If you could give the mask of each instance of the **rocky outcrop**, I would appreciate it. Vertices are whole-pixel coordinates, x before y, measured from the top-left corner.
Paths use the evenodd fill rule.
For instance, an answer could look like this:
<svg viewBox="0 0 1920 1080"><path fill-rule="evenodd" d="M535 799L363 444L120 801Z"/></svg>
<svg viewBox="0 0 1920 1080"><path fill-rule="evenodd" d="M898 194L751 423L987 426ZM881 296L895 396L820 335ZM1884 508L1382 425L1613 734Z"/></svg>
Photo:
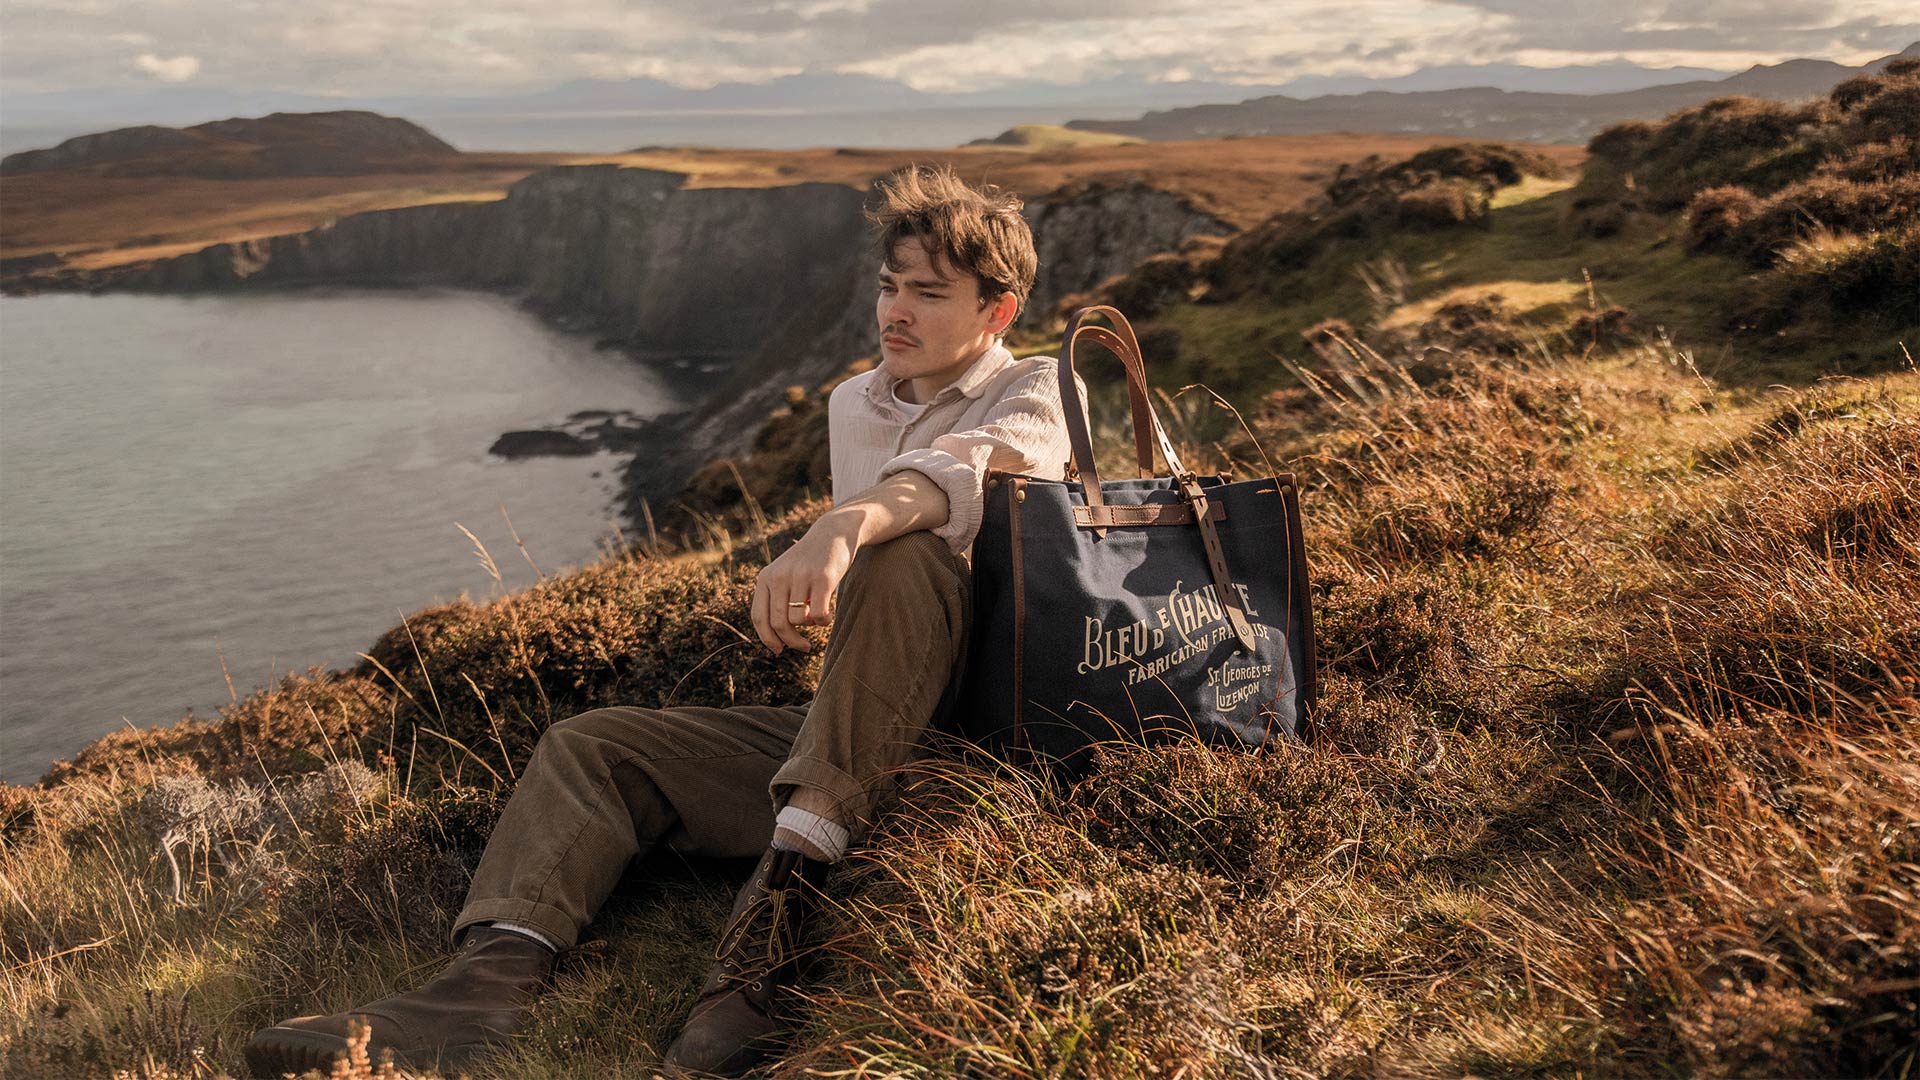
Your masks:
<svg viewBox="0 0 1920 1080"><path fill-rule="evenodd" d="M525 176L498 201L436 204L352 215L307 232L211 246L187 255L93 272L32 270L9 280L8 287L184 291L328 284L464 286L506 291L557 325L610 339L685 387L695 406L650 425L650 445L626 469L626 510L637 516L641 497L660 505L712 456L743 451L789 385L815 386L873 347L873 280L878 262L869 250L860 189L818 182L759 189L687 189L682 174L608 165L556 167ZM1024 317L1029 325L1044 324L1061 298L1090 288L1191 237L1229 232L1228 226L1176 196L1136 183L1079 186L1029 200L1026 214L1035 231L1042 271Z"/></svg>
<svg viewBox="0 0 1920 1080"><path fill-rule="evenodd" d="M1054 317L1063 298L1085 292L1118 275L1126 274L1154 254L1176 250L1191 237L1208 235L1225 236L1235 231L1225 221L1199 210L1181 196L1137 182L1070 186L1029 202L1025 214L1034 233L1041 270L1024 318L1030 324Z"/></svg>

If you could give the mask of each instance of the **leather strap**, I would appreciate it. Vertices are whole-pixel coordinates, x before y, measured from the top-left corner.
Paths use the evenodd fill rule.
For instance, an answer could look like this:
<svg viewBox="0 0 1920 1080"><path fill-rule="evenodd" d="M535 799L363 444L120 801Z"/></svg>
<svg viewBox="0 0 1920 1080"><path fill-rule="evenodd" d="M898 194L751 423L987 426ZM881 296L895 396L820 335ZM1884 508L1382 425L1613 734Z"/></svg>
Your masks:
<svg viewBox="0 0 1920 1080"><path fill-rule="evenodd" d="M1111 504L1072 507L1075 524L1082 527L1093 526L1109 527L1122 526L1192 525L1195 521L1194 509L1190 504L1184 502L1125 506ZM1209 521L1226 520L1225 505L1214 501L1208 509Z"/></svg>
<svg viewBox="0 0 1920 1080"><path fill-rule="evenodd" d="M1112 518L1106 507L1074 374L1074 354L1080 338L1087 337L1117 355L1126 371L1135 410L1136 450L1140 453L1144 476L1150 476L1150 454L1145 451L1140 420L1142 410L1184 502L1190 506L1194 523L1199 530L1218 598L1241 646L1249 652L1256 650L1256 641L1233 584L1214 523L1225 517L1212 514L1210 501L1201 488L1197 477L1184 467L1146 397L1144 363L1135 334L1124 315L1112 306L1098 305L1076 309L1070 316L1065 330L1058 371L1060 390L1076 469L1087 512L1086 524L1103 540ZM1112 329L1084 323L1089 316L1100 316L1112 324ZM1076 509L1076 523L1080 524L1080 512Z"/></svg>
<svg viewBox="0 0 1920 1080"><path fill-rule="evenodd" d="M1110 306L1100 305L1076 309L1068 320L1057 370L1060 392L1072 450L1071 471L1082 487L1086 505L1097 506L1103 504L1099 476L1075 376L1075 351L1081 337L1089 338L1113 352L1121 361L1126 372L1133 411L1137 463L1143 478L1153 477L1151 448L1146 435L1150 431L1174 476L1185 471L1147 396L1143 362L1135 334L1123 314ZM1084 323L1086 317L1098 315L1113 323L1113 329ZM1096 535L1104 538L1105 526L1094 525Z"/></svg>
<svg viewBox="0 0 1920 1080"><path fill-rule="evenodd" d="M1128 325L1125 336L1101 326L1090 325L1079 328L1076 336L1085 337L1102 345L1121 360L1126 373L1139 477L1145 479L1154 477L1152 433L1157 427L1157 418L1148 399L1144 371L1144 358L1132 336L1131 329Z"/></svg>
<svg viewBox="0 0 1920 1080"><path fill-rule="evenodd" d="M1238 591L1234 588L1214 523L1211 502L1192 474L1175 477L1186 500L1193 508L1218 599L1241 646L1250 653L1257 651L1257 643L1251 626L1244 613Z"/></svg>
<svg viewBox="0 0 1920 1080"><path fill-rule="evenodd" d="M1009 478L1006 488L1008 492L1012 573L1014 623L1013 640L1013 726L1011 740L1011 755L1018 755L1023 745L1024 673L1025 584L1021 521L1027 477L1016 475Z"/></svg>

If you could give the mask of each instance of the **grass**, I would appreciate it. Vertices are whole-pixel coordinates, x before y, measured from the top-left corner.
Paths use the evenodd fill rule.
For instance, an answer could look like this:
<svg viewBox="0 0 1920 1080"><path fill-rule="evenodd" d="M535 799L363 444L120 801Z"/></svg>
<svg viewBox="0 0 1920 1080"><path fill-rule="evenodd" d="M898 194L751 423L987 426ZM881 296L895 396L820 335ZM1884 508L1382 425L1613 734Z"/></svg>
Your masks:
<svg viewBox="0 0 1920 1080"><path fill-rule="evenodd" d="M1247 412L1252 434L1220 445L1242 462L1263 451L1306 481L1327 701L1323 745L1270 757L1114 746L1091 778L1066 792L955 765L928 765L886 819L875 847L838 874L787 1075L1080 1077L1334 1075L1831 1073L1898 1076L1911 1069L1917 829L1920 574L1920 376L1910 372L1763 393L1717 384L1657 342L1596 354L1475 354L1413 379L1407 359L1358 341L1319 383L1272 391ZM9 789L4 821L0 1049L8 1074L210 1075L232 1069L248 1031L289 1012L337 1009L415 983L445 956L444 934L492 816L544 720L604 700L747 700L808 682L805 669L722 651L762 543L741 535L682 556L623 553L510 597L420 612L369 651L368 675L292 676L209 725L101 744L40 789ZM643 1070L673 1034L731 893L731 869L651 859L598 922L613 948L571 965L525 1040L477 1076L615 1075ZM768 523L773 552L820 508L814 503Z"/></svg>

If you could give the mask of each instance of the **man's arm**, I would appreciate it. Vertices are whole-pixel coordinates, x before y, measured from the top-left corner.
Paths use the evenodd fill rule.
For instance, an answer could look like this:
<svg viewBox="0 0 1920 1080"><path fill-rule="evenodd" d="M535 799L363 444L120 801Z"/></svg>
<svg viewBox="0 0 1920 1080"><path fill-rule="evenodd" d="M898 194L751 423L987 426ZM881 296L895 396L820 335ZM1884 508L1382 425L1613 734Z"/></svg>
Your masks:
<svg viewBox="0 0 1920 1080"><path fill-rule="evenodd" d="M946 492L925 474L909 470L890 475L860 495L822 515L799 541L766 566L757 579L752 605L752 620L758 636L776 656L788 645L807 653L813 645L795 626L827 624L832 620L832 597L860 547L882 543L912 531L938 528L948 520L949 502ZM793 606L792 601L808 600L806 607Z"/></svg>
<svg viewBox="0 0 1920 1080"><path fill-rule="evenodd" d="M818 520L805 536L762 571L755 592L752 620L761 639L776 655L789 645L807 652L811 644L794 626L829 624L833 592L863 544L884 542L911 531L930 530L958 553L971 545L983 515L983 483L986 472L995 469L1057 478L1071 451L1058 393L1056 367L1045 365L1018 380L990 408L977 427L937 436L927 448L903 452L882 467L879 482Z"/></svg>

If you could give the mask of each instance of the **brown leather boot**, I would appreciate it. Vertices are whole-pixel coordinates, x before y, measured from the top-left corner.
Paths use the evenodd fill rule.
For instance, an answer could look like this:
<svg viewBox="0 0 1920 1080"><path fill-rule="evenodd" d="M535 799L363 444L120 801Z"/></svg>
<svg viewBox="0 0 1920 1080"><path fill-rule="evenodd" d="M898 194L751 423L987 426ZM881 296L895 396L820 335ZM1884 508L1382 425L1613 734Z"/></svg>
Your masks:
<svg viewBox="0 0 1920 1080"><path fill-rule="evenodd" d="M799 852L769 848L749 882L738 895L705 986L678 1038L668 1049L663 1062L671 1068L734 1078L771 1057L780 1048L783 1026L777 1017L780 990L792 976L805 918L816 900L830 864L808 858Z"/></svg>
<svg viewBox="0 0 1920 1080"><path fill-rule="evenodd" d="M439 975L417 989L338 1014L295 1018L256 1032L245 1047L245 1059L256 1077L273 1077L315 1069L326 1073L336 1059L345 1059L351 1020L371 1025L368 1058L377 1065L383 1051L391 1050L396 1063L413 1068L453 1067L499 1046L525 1025L531 1003L550 980L557 953L523 934L477 925L465 931L457 956Z"/></svg>

